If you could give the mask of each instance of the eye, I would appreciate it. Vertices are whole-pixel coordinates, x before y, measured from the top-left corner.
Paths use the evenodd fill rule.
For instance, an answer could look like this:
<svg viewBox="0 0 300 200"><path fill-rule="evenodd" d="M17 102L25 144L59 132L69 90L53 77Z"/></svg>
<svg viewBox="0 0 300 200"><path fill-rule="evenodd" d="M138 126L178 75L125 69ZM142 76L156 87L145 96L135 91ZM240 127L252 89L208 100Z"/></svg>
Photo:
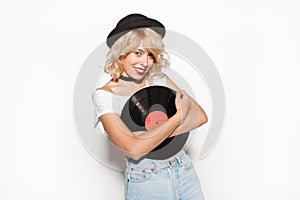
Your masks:
<svg viewBox="0 0 300 200"><path fill-rule="evenodd" d="M147 54L149 55L148 56L152 58L154 58L154 56L151 52Z"/></svg>
<svg viewBox="0 0 300 200"><path fill-rule="evenodd" d="M143 55L142 54L140 51L136 51L135 54L139 56Z"/></svg>

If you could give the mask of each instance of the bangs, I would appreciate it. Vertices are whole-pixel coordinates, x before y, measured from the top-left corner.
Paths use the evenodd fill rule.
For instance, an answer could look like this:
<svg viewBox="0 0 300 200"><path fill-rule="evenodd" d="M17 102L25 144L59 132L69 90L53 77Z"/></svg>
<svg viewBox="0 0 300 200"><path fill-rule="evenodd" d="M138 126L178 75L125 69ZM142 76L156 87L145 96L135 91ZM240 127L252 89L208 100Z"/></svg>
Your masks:
<svg viewBox="0 0 300 200"><path fill-rule="evenodd" d="M132 31L131 32L131 33L127 35L126 33L124 36L124 40L123 44L121 48L125 54L127 54L133 51L134 51L140 47L142 47L146 50L150 52L154 55L156 56L163 51L163 44L161 36L159 35L151 29L146 28L148 29L142 28L144 29L136 29Z"/></svg>
<svg viewBox="0 0 300 200"><path fill-rule="evenodd" d="M148 34L150 35L144 35L146 36L140 39L142 39L142 43L144 48L150 51L155 49L156 50L162 51L163 49L163 45L162 41L160 37L160 35L159 35L155 33L154 32L155 36ZM152 31L151 28L150 30Z"/></svg>

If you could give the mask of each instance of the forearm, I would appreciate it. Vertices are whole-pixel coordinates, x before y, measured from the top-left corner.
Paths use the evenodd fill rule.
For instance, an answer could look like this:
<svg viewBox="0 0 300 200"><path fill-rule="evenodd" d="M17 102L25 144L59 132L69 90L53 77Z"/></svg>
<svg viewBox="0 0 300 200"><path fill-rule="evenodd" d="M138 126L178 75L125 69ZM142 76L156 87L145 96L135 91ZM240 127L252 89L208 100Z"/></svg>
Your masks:
<svg viewBox="0 0 300 200"><path fill-rule="evenodd" d="M200 106L196 105L198 106L191 106L191 107L187 116L182 124L175 129L175 131L168 137L171 137L185 133L186 133L199 127L203 124L207 122L207 117L205 113Z"/></svg>
<svg viewBox="0 0 300 200"><path fill-rule="evenodd" d="M175 114L174 116L170 118L164 123L154 128L136 136L135 137L136 142L133 143L135 143L130 150L130 157L136 160L137 160L145 155L150 152L157 146L173 133L179 127L181 123L181 119L179 115Z"/></svg>
<svg viewBox="0 0 300 200"><path fill-rule="evenodd" d="M102 115L100 119L105 129L108 134L111 141L121 150L127 155L133 159L137 160L153 150L157 146L176 130L181 123L182 123L180 114L176 114L168 119L166 122L152 129L138 134L134 133L126 126L118 115L113 113L107 113L109 114Z"/></svg>
<svg viewBox="0 0 300 200"><path fill-rule="evenodd" d="M184 121L170 136L170 137L178 135L184 133L188 132L198 127L207 122L208 119L207 118L206 114L199 104L196 101L191 98L191 105L188 113L186 119L184 119ZM167 86L171 88L176 91L181 91L179 87L170 79L167 76Z"/></svg>

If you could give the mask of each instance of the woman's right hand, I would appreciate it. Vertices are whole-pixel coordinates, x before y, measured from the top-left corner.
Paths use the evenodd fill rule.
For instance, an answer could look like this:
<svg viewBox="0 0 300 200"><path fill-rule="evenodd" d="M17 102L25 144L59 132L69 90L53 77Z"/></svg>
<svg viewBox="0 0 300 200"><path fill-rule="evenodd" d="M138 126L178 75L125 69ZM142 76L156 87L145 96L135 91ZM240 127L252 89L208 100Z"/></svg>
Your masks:
<svg viewBox="0 0 300 200"><path fill-rule="evenodd" d="M178 114L181 120L181 124L183 123L186 118L187 115L189 111L191 103L191 100L187 93L183 90L179 91L177 91L175 101L176 108L177 110L176 114Z"/></svg>

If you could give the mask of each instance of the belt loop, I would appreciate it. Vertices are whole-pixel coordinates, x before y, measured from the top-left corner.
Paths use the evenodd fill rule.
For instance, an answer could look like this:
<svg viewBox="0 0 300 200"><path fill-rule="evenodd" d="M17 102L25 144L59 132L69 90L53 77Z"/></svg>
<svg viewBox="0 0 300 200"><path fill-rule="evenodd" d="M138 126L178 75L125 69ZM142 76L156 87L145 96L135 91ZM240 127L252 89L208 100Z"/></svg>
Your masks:
<svg viewBox="0 0 300 200"><path fill-rule="evenodd" d="M153 173L156 173L157 171L158 166L157 165L156 161L153 161L153 166L154 164L153 169L151 169Z"/></svg>
<svg viewBox="0 0 300 200"><path fill-rule="evenodd" d="M176 159L180 167L182 167L183 162L181 158L180 160L180 158L176 156Z"/></svg>
<svg viewBox="0 0 300 200"><path fill-rule="evenodd" d="M126 156L125 159L126 167L128 167L128 158Z"/></svg>

